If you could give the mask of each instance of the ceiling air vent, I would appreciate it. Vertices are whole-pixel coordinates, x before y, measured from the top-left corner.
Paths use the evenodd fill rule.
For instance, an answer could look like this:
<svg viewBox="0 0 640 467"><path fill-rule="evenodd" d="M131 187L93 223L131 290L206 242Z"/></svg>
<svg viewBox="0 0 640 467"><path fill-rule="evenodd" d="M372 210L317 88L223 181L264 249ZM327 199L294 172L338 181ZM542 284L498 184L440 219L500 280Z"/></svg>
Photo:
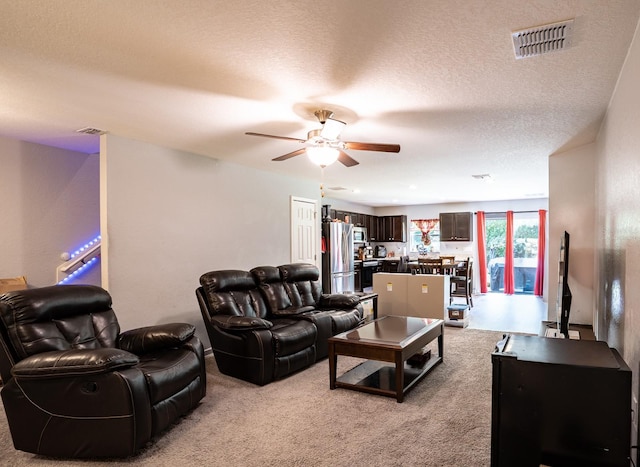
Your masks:
<svg viewBox="0 0 640 467"><path fill-rule="evenodd" d="M103 132L105 131L95 128L90 127L86 127L81 129L76 130L77 133L80 133L92 135L100 135L106 132Z"/></svg>
<svg viewBox="0 0 640 467"><path fill-rule="evenodd" d="M526 58L544 54L563 50L567 48L571 45L571 38L574 19L566 21L540 26L513 32L512 35L516 59Z"/></svg>

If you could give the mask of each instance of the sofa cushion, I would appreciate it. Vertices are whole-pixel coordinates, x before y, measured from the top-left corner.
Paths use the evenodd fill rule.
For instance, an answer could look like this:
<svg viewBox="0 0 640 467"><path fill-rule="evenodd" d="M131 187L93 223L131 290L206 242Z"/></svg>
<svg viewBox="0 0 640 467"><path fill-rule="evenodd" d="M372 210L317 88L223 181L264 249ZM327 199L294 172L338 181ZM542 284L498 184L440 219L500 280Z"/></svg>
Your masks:
<svg viewBox="0 0 640 467"><path fill-rule="evenodd" d="M285 319L274 321L274 325L270 330L272 334L274 349L276 357L291 355L296 353L308 347L314 346L317 337L317 333L315 325L309 321L303 320L294 320Z"/></svg>
<svg viewBox="0 0 640 467"><path fill-rule="evenodd" d="M201 367L200 362L196 354L188 349L176 349L170 352L160 352L148 353L141 357L137 368L144 373L149 391L149 397L152 404L155 404L176 394L191 383L200 376Z"/></svg>
<svg viewBox="0 0 640 467"><path fill-rule="evenodd" d="M157 351L179 346L188 341L195 333L195 326L187 323L166 323L129 330L121 334L118 339L119 348L126 350L135 354L140 354Z"/></svg>
<svg viewBox="0 0 640 467"><path fill-rule="evenodd" d="M116 339L120 331L116 316L111 308L111 296L103 289L96 286L84 285L74 285L73 290L73 299L69 298L69 289L65 287L53 286L10 292L3 295L0 304L0 319L18 359L43 352L73 349L96 349L104 347L115 347Z"/></svg>
<svg viewBox="0 0 640 467"><path fill-rule="evenodd" d="M285 290L293 306L317 306L322 294L321 285L319 281L319 270L314 264L296 263L294 264L282 265L278 267Z"/></svg>
<svg viewBox="0 0 640 467"><path fill-rule="evenodd" d="M11 371L14 376L25 378L71 377L83 375L108 373L116 369L134 366L139 362L139 358L135 355L124 350L113 348L102 348L98 349L74 349L44 352L27 357L16 364Z"/></svg>
<svg viewBox="0 0 640 467"><path fill-rule="evenodd" d="M259 286L259 289L263 296L270 313L277 315L280 310L286 310L291 309L294 305L297 307L301 305L292 303L283 283L280 276L280 272L277 267L269 266L261 266L253 268L250 272L255 279Z"/></svg>
<svg viewBox="0 0 640 467"><path fill-rule="evenodd" d="M263 329L269 329L274 325L269 321L264 319L252 317L220 315L215 315L211 317L211 323L222 329L233 331L231 330L241 331Z"/></svg>
<svg viewBox="0 0 640 467"><path fill-rule="evenodd" d="M359 325L362 318L358 310L345 311L341 310L337 310L331 313L332 325L332 330L334 335L354 328Z"/></svg>
<svg viewBox="0 0 640 467"><path fill-rule="evenodd" d="M354 294L323 294L320 298L319 303L319 307L325 309L337 308L341 309L350 308L356 308L360 302L360 298Z"/></svg>
<svg viewBox="0 0 640 467"><path fill-rule="evenodd" d="M203 274L200 278L200 283L212 314L219 314L235 316L243 316L263 318L267 318L268 310L264 300L257 287L256 282L252 274L246 271L232 270L223 270L219 271L213 271Z"/></svg>

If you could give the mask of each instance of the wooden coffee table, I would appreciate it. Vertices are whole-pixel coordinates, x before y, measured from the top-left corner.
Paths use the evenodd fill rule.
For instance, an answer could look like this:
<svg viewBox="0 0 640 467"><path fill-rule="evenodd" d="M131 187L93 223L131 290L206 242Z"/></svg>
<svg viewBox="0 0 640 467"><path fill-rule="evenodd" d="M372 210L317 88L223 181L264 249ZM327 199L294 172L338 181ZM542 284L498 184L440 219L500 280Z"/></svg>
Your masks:
<svg viewBox="0 0 640 467"><path fill-rule="evenodd" d="M329 349L330 389L340 387L397 398L397 402L403 402L404 395L412 388L438 364L443 361L443 340L444 320L435 319L395 316L385 316L356 329L339 334L328 339ZM411 366L405 362L437 337L438 339L438 356L432 356L423 366ZM349 356L367 359L368 360L336 378L337 355Z"/></svg>

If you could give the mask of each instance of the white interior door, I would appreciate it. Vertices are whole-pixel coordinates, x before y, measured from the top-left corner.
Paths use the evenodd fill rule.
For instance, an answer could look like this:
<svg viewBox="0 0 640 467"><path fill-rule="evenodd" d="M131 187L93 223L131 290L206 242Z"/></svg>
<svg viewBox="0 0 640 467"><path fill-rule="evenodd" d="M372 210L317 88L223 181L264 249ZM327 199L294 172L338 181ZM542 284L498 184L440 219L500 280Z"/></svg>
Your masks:
<svg viewBox="0 0 640 467"><path fill-rule="evenodd" d="M317 220L317 200L301 198L291 196L291 263L301 262L314 264L319 268L321 267L320 260L318 256L319 228L319 223Z"/></svg>

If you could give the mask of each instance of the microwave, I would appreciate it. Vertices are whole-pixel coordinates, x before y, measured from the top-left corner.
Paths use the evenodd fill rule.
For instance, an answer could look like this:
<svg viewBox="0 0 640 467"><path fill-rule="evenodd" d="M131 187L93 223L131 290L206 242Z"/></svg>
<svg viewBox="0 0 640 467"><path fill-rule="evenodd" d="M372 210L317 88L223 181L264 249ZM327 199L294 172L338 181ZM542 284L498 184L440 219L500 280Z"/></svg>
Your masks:
<svg viewBox="0 0 640 467"><path fill-rule="evenodd" d="M367 229L364 227L354 227L353 230L353 243L365 243L368 241L367 238Z"/></svg>

